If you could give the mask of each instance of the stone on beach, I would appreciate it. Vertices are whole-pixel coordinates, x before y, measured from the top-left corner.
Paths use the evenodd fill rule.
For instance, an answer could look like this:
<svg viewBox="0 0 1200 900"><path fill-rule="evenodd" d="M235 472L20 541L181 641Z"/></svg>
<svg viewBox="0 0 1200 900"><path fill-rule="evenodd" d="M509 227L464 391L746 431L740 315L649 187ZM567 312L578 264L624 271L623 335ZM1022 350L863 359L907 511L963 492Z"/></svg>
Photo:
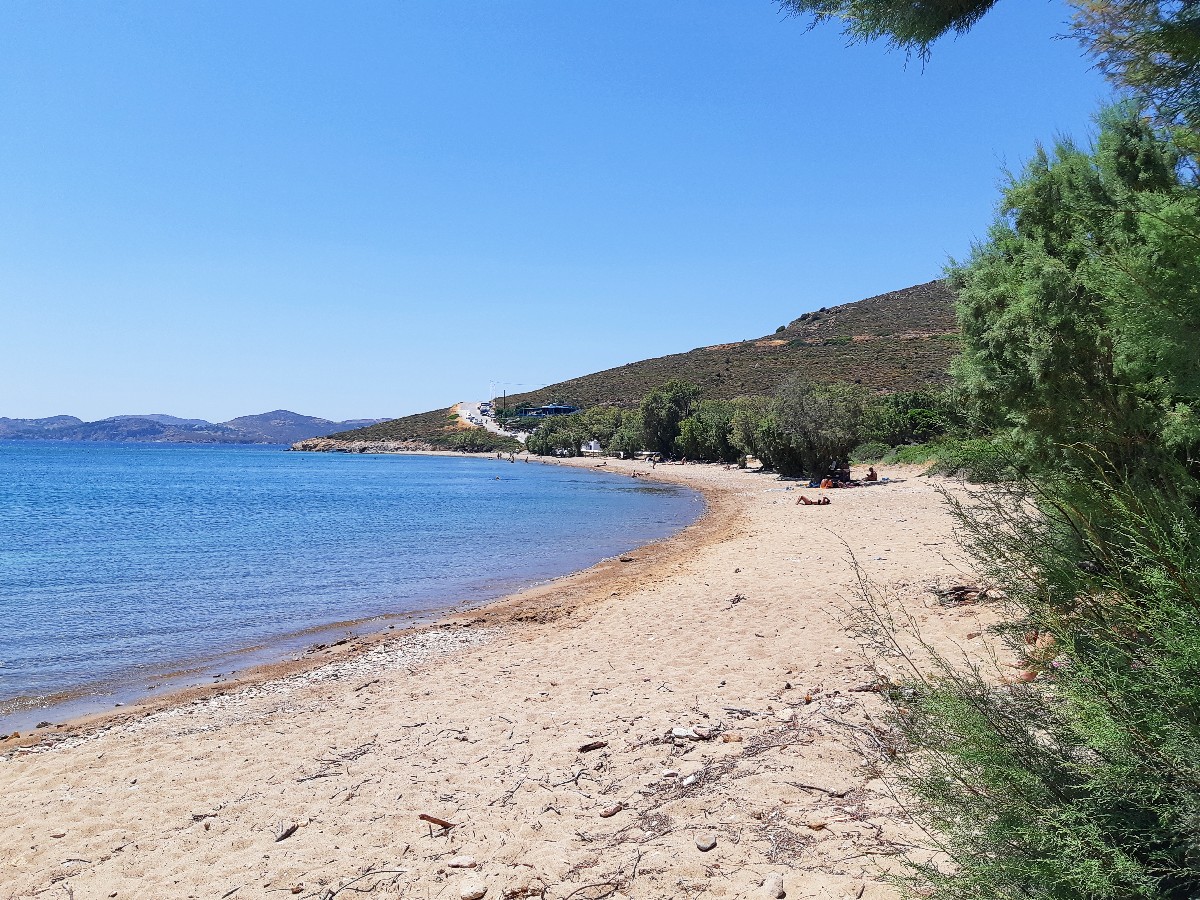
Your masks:
<svg viewBox="0 0 1200 900"><path fill-rule="evenodd" d="M762 885L762 893L765 898L772 898L772 900L780 900L786 896L782 874L776 873L772 873L765 878Z"/></svg>

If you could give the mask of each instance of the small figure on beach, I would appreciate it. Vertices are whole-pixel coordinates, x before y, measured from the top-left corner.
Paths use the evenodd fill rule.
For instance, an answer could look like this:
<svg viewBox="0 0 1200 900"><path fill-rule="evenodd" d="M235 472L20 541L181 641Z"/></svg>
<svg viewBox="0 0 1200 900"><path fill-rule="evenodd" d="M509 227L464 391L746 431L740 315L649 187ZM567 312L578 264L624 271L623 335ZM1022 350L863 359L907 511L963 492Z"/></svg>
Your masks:
<svg viewBox="0 0 1200 900"><path fill-rule="evenodd" d="M824 496L820 497L815 500L807 498L805 495L800 495L796 502L796 505L829 505L831 502L830 498Z"/></svg>
<svg viewBox="0 0 1200 900"><path fill-rule="evenodd" d="M850 465L848 461L840 461L836 458L831 459L828 471L828 478L835 483L847 483L851 481Z"/></svg>
<svg viewBox="0 0 1200 900"><path fill-rule="evenodd" d="M878 481L878 475L874 467L870 466L867 474L865 478L866 481L871 482Z"/></svg>

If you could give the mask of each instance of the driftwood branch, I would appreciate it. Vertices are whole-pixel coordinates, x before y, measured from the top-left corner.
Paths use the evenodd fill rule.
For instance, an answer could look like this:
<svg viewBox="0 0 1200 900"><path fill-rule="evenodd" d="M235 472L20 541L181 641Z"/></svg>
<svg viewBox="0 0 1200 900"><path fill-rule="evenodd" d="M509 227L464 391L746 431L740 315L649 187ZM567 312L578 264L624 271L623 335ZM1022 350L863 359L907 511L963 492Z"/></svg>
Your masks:
<svg viewBox="0 0 1200 900"><path fill-rule="evenodd" d="M799 782L789 781L785 784L801 789L815 791L824 793L833 798L844 798L853 790L853 786L842 790L836 790L815 785Z"/></svg>
<svg viewBox="0 0 1200 900"><path fill-rule="evenodd" d="M457 823L453 823L448 821L428 814L422 813L417 817L421 820L446 830L456 827Z"/></svg>

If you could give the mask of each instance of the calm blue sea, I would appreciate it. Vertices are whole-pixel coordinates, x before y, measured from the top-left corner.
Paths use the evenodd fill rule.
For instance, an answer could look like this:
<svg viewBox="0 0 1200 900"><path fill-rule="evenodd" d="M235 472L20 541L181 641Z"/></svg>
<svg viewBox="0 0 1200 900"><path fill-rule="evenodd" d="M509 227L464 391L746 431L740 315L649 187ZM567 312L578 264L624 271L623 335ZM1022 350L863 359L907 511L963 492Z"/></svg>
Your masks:
<svg viewBox="0 0 1200 900"><path fill-rule="evenodd" d="M72 691L98 704L157 683L165 672L229 671L232 651L258 647L256 661L296 649L306 629L370 617L427 612L465 601L477 602L580 568L661 537L693 521L704 508L698 494L588 470L472 458L291 453L281 448L0 441L0 727L28 726L46 697Z"/></svg>

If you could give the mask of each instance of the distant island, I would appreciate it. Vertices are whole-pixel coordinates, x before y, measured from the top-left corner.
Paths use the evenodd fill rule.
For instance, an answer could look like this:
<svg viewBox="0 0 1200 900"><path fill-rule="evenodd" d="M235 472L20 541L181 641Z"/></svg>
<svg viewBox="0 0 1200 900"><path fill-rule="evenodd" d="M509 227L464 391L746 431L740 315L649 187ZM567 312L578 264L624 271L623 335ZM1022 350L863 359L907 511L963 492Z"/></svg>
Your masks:
<svg viewBox="0 0 1200 900"><path fill-rule="evenodd" d="M30 419L0 417L0 440L41 440L229 444L286 444L379 423L387 419L367 419L336 421L298 414L287 410L277 410L254 415L243 416L219 423L162 414L120 415L88 423L74 416L64 415Z"/></svg>

